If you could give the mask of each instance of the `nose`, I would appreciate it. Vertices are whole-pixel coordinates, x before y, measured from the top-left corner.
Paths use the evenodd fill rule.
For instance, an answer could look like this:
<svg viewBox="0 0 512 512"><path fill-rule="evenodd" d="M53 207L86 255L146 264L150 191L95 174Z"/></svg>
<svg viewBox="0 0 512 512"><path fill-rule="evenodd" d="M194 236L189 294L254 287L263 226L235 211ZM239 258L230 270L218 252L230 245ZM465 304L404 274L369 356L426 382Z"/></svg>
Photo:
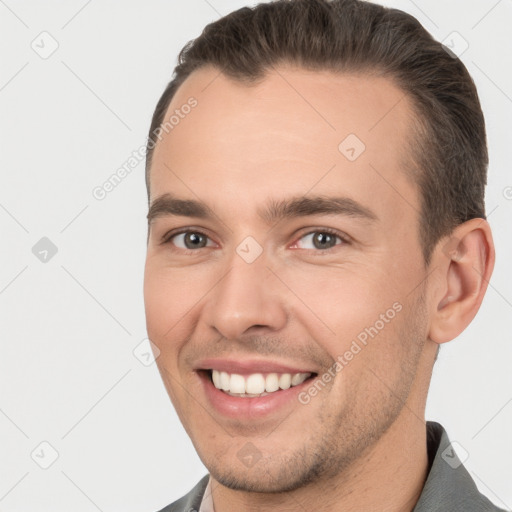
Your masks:
<svg viewBox="0 0 512 512"><path fill-rule="evenodd" d="M237 340L255 330L267 329L271 331L278 331L283 328L287 320L287 313L283 299L286 292L279 287L279 282L267 267L266 260L264 253L255 261L248 263L235 253L230 260L227 270L208 295L208 299L203 308L202 315L204 321L226 339Z"/></svg>

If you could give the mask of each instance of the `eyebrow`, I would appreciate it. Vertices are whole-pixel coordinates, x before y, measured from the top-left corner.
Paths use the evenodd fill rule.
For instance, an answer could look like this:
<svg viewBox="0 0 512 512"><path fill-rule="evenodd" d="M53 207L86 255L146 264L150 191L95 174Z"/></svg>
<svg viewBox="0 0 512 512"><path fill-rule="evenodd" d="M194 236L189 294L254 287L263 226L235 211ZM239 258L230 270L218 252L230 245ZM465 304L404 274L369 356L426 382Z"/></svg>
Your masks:
<svg viewBox="0 0 512 512"><path fill-rule="evenodd" d="M264 207L259 209L257 213L261 219L269 225L283 219L326 214L347 216L370 222L378 222L378 216L367 207L348 197L335 197L318 195L307 197L303 196L277 200L270 199ZM148 223L152 223L156 218L170 216L177 216L194 217L204 219L212 219L216 217L212 209L204 203L196 200L179 198L167 193L158 197L152 202L147 215Z"/></svg>

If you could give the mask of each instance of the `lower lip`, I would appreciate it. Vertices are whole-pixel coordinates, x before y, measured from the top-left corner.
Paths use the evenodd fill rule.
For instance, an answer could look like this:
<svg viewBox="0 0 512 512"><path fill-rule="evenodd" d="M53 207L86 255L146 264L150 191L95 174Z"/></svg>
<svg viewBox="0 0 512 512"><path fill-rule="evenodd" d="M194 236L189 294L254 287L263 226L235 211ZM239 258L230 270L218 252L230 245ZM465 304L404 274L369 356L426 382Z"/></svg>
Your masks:
<svg viewBox="0 0 512 512"><path fill-rule="evenodd" d="M281 410L293 403L302 405L298 399L299 393L310 385L312 377L308 378L302 383L284 390L275 391L264 396L256 397L239 397L229 395L223 391L216 388L213 384L208 373L204 371L198 373L203 384L206 396L215 409L223 415L227 417L239 419L242 417L245 419L250 419L261 418Z"/></svg>

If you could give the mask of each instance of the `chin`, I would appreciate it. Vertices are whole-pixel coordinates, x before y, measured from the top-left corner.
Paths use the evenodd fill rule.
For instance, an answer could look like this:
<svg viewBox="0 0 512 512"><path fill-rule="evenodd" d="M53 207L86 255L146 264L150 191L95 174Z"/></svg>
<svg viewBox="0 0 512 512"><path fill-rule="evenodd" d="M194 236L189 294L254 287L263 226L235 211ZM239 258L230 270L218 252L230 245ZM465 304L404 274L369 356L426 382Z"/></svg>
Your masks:
<svg viewBox="0 0 512 512"><path fill-rule="evenodd" d="M349 463L341 457L336 459L336 462L328 457L311 455L307 458L301 450L287 457L282 456L278 457L273 456L268 458L262 457L254 462L250 467L245 466L236 455L215 458L214 462L207 460L203 461L214 479L227 488L238 491L264 493L281 493L303 488L321 479L328 478L343 470Z"/></svg>

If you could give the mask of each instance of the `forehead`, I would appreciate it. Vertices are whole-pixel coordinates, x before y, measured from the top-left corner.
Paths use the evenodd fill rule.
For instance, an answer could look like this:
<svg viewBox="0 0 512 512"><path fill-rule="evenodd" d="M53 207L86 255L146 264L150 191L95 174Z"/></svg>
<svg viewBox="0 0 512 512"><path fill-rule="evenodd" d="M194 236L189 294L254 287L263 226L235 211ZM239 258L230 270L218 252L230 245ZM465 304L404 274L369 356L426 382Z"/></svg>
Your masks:
<svg viewBox="0 0 512 512"><path fill-rule="evenodd" d="M300 69L282 65L267 73L262 81L248 85L233 80L211 67L201 69L191 74L178 90L169 107L164 120L179 116L155 148L151 173L151 200L167 191L190 198L193 193L214 207L229 207L230 200L245 194L252 200L304 194L313 189L317 194L327 194L335 189L356 200L388 208L398 215L413 215L418 202L417 192L404 167L408 154L414 120L409 98L387 78L365 74L348 74ZM198 103L192 108L183 108L192 98Z"/></svg>

